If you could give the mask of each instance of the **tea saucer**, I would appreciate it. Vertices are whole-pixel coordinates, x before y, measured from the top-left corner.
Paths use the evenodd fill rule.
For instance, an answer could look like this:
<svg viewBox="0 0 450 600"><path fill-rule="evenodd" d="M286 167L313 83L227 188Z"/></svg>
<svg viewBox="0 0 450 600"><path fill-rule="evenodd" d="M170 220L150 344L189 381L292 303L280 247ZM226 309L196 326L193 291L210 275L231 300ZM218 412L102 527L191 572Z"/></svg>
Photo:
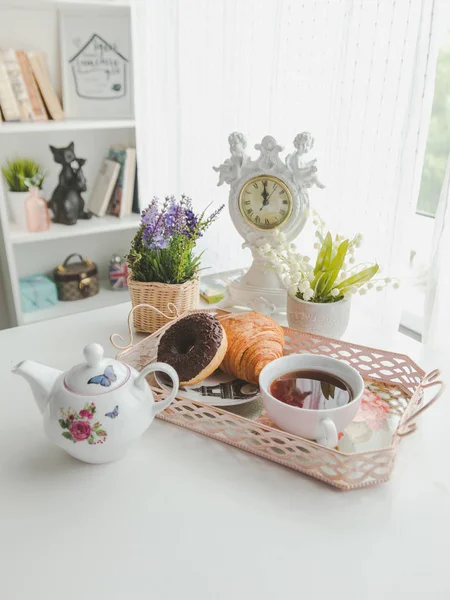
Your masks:
<svg viewBox="0 0 450 600"><path fill-rule="evenodd" d="M184 397L217 407L226 406L235 406L251 402L260 396L259 386L235 378L217 369L213 374L197 385L180 387ZM169 392L172 388L170 381L163 373L155 373L155 378L159 386Z"/></svg>

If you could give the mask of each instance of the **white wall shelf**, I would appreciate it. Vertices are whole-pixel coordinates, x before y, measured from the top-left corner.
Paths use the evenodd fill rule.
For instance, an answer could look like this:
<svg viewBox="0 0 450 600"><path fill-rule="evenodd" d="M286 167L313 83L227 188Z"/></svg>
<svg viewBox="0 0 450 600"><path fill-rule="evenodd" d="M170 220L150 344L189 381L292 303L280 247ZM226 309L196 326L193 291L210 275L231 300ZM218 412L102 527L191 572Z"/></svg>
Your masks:
<svg viewBox="0 0 450 600"><path fill-rule="evenodd" d="M129 7L131 0L0 0L0 8L7 8L11 7L15 8L26 9L33 8L34 10L39 9L57 8L85 6L104 7Z"/></svg>
<svg viewBox="0 0 450 600"><path fill-rule="evenodd" d="M107 280L111 256L125 256L129 250L130 242L139 226L140 216L135 214L121 219L110 216L81 220L73 227L52 223L48 231L36 233L25 231L10 223L6 187L0 175L0 307L0 329L45 320L129 301L129 293L125 291L112 291ZM25 122L0 122L0 166L13 157L28 157L39 163L46 174L42 192L44 198L49 199L58 184L61 168L54 161L48 146L65 147L73 141L77 156L87 160L83 168L88 188L82 198L88 203L103 161L112 146L136 147L136 123L134 118L125 118L116 112L107 117L101 113L100 118L88 119L84 113L80 118L59 121ZM0 36L2 47L43 52L46 56L50 79L58 96L62 97L62 78L59 26L61 11L74 9L88 20L91 13L99 16L113 14L123 19L123 26L131 27L131 0L0 0ZM51 277L56 265L75 252L96 262L100 279L105 282L95 297L73 302L62 302L51 308L28 313L22 313L19 282L24 277L35 274L45 274Z"/></svg>
<svg viewBox="0 0 450 600"><path fill-rule="evenodd" d="M87 120L75 120L65 119L67 120L55 121L51 120L38 122L33 121L27 122L4 122L0 123L0 134L42 133L44 132L48 133L64 131L99 130L112 129L131 129L135 127L135 123L134 119Z"/></svg>
<svg viewBox="0 0 450 600"><path fill-rule="evenodd" d="M130 296L128 290L112 290L107 282L101 282L100 292L93 297L75 301L58 302L55 306L26 313L22 315L24 325L65 316L81 312L97 309L130 301Z"/></svg>
<svg viewBox="0 0 450 600"><path fill-rule="evenodd" d="M10 239L13 245L50 241L48 240L66 239L75 237L119 231L138 228L140 220L140 216L136 214L120 219L113 216L107 216L99 218L94 216L89 220L80 220L73 226L51 223L50 228L46 231L42 232L32 233L19 229L14 225L10 225Z"/></svg>

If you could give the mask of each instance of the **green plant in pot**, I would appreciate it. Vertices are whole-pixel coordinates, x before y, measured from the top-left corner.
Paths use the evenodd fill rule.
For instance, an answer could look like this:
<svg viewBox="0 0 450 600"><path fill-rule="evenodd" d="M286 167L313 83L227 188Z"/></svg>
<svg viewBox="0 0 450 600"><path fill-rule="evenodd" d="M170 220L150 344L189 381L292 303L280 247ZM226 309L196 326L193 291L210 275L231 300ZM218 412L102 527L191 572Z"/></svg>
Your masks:
<svg viewBox="0 0 450 600"><path fill-rule="evenodd" d="M145 307L134 311L134 324L137 331L152 332L168 322L164 315L170 314L174 305L180 314L197 306L199 295L199 282L201 255L195 252L196 242L217 218L224 207L223 205L207 217L206 210L199 214L194 213L191 199L182 194L180 201L173 196L167 197L161 205L156 197L142 213L140 226L132 242L127 259L130 276L128 281L133 307L142 304L153 306L157 311Z"/></svg>
<svg viewBox="0 0 450 600"><path fill-rule="evenodd" d="M25 201L29 193L29 188L32 186L42 189L45 176L41 165L33 160L28 158L16 158L7 161L2 167L2 173L8 187L8 195L7 193L10 220L22 229L27 229L25 205Z"/></svg>
<svg viewBox="0 0 450 600"><path fill-rule="evenodd" d="M313 224L317 227L315 233L317 240L313 247L318 251L315 259L298 253L294 244L287 244L281 232L275 231L273 244L266 243L260 249L260 254L266 258L277 272L288 290L287 307L288 326L299 330L339 339L344 334L349 322L351 302L351 297L356 294L364 295L371 290L381 291L391 283L395 289L400 285L397 279L376 277L380 268L377 263L355 263L355 250L361 245L362 235L357 233L353 238L345 238L339 235L332 236L330 232L325 233L325 223L315 211Z"/></svg>

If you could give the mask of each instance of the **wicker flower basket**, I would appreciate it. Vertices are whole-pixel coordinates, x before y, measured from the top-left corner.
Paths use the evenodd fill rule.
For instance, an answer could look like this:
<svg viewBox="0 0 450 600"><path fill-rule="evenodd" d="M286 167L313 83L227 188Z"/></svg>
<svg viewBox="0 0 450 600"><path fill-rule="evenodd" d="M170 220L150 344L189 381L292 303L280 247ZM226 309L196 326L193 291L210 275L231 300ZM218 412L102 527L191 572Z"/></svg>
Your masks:
<svg viewBox="0 0 450 600"><path fill-rule="evenodd" d="M189 310L196 309L199 301L199 279L193 279L181 284L167 284L156 282L139 282L129 277L128 280L128 288L131 294L132 306L134 307L140 304L148 304L158 309L163 313L167 313L167 307L169 303L174 304L180 315ZM167 323L167 319L162 315L144 307L135 311L133 315L135 329L140 332L152 333Z"/></svg>

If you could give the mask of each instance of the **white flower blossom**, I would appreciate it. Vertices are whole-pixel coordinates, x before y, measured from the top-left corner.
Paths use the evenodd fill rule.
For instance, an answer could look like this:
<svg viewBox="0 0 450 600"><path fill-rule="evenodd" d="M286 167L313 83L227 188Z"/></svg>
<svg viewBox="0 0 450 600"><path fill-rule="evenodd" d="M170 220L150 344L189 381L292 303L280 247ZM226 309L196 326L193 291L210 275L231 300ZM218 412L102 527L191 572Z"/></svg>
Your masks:
<svg viewBox="0 0 450 600"><path fill-rule="evenodd" d="M396 289L398 289L400 287L400 283L398 282L394 282L393 284L393 288Z"/></svg>
<svg viewBox="0 0 450 600"><path fill-rule="evenodd" d="M385 286L383 285L377 285L376 287L376 291L379 291L377 292L383 291Z"/></svg>
<svg viewBox="0 0 450 600"><path fill-rule="evenodd" d="M288 288L292 285L291 279L292 278L287 275L283 277L283 281L284 285Z"/></svg>
<svg viewBox="0 0 450 600"><path fill-rule="evenodd" d="M300 292L304 293L305 292L310 289L311 289L310 282L306 279L305 279L300 283L299 288Z"/></svg>
<svg viewBox="0 0 450 600"><path fill-rule="evenodd" d="M285 271L285 267L283 265L279 265L276 267L276 271L279 275L283 275Z"/></svg>
<svg viewBox="0 0 450 600"><path fill-rule="evenodd" d="M341 294L340 293L340 292L338 288L333 288L330 293L332 297L336 297Z"/></svg>
<svg viewBox="0 0 450 600"><path fill-rule="evenodd" d="M269 243L266 242L261 248L264 252L265 253L269 253L271 251L271 247Z"/></svg>
<svg viewBox="0 0 450 600"><path fill-rule="evenodd" d="M313 298L314 294L314 291L310 288L303 293L303 298L305 301L309 301Z"/></svg>
<svg viewBox="0 0 450 600"><path fill-rule="evenodd" d="M367 289L362 287L362 288L359 289L359 293L362 297L362 295L366 295L367 293Z"/></svg>
<svg viewBox="0 0 450 600"><path fill-rule="evenodd" d="M316 242L316 244L315 242L313 246L314 248L315 249L320 249L320 244Z"/></svg>

